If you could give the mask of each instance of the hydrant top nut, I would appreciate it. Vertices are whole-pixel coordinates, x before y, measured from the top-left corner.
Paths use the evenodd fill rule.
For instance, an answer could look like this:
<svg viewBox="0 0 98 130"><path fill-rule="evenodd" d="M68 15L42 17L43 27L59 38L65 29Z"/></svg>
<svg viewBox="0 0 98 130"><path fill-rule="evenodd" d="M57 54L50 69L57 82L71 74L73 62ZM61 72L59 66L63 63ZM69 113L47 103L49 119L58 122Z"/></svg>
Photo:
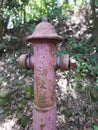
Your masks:
<svg viewBox="0 0 98 130"><path fill-rule="evenodd" d="M54 41L59 42L63 40L63 39L61 36L57 35L57 34L53 26L48 22L46 22L48 21L43 19L42 22L37 25L34 32L33 31L32 35L28 36L26 39L26 41L31 41L32 42L38 39L45 39L56 40Z"/></svg>

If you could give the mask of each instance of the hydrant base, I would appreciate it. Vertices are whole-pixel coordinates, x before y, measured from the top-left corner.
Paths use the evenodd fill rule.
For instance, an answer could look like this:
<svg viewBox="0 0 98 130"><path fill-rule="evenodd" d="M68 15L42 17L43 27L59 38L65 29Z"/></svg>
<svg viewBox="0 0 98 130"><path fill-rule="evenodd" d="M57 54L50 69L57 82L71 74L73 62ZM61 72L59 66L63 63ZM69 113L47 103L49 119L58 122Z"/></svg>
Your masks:
<svg viewBox="0 0 98 130"><path fill-rule="evenodd" d="M56 130L56 112L57 108L56 107L56 103L52 108L51 106L49 111L49 109L46 111L39 110L34 107L33 110L33 124L32 129L29 130Z"/></svg>

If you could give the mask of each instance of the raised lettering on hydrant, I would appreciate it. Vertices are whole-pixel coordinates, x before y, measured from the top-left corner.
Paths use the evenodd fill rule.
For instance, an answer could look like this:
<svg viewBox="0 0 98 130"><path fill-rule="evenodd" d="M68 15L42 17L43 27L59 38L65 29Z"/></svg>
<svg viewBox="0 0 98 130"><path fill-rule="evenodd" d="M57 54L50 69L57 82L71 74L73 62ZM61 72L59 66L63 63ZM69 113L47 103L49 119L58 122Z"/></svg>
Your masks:
<svg viewBox="0 0 98 130"><path fill-rule="evenodd" d="M56 54L56 43L60 42L64 39L62 37L57 35L55 31L53 26L49 23L47 22L46 18L43 18L42 22L37 25L33 34L27 37L26 39L28 42L32 42L34 45L34 56L30 54L24 54L20 56L17 60L17 62L20 66L21 67L25 69L34 69L34 99L33 118L33 122L32 129L30 130L56 130L56 109L57 111L56 102L55 86L56 70L59 68L64 71L64 70L68 70L71 66L71 68L74 68L75 64L75 61L70 59L68 55L64 55L58 56Z"/></svg>

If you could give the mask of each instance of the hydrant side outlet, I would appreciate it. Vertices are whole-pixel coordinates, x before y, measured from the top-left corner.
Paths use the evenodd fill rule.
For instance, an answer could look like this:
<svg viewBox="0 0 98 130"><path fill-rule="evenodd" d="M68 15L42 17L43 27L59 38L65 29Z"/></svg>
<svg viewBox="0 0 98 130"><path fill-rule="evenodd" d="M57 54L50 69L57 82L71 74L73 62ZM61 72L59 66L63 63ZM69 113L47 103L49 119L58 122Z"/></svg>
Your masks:
<svg viewBox="0 0 98 130"><path fill-rule="evenodd" d="M20 68L27 69L26 60L27 54L22 54L16 61L18 65L19 63Z"/></svg>
<svg viewBox="0 0 98 130"><path fill-rule="evenodd" d="M19 64L20 68L25 69L33 69L34 67L34 57L32 55L28 54L22 54L16 61L17 64Z"/></svg>

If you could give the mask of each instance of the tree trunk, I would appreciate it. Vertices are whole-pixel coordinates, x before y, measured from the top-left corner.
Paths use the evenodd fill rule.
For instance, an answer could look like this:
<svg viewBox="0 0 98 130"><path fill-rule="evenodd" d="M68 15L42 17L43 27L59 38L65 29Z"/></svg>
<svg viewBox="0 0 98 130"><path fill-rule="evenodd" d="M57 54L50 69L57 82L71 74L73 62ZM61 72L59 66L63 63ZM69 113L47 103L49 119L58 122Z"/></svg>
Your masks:
<svg viewBox="0 0 98 130"><path fill-rule="evenodd" d="M2 17L2 10L3 0L1 0L0 3L0 42L1 42L3 34L3 29L2 24L3 26Z"/></svg>
<svg viewBox="0 0 98 130"><path fill-rule="evenodd" d="M3 32L2 23L2 14L0 9L0 40L1 42L3 33L1 32Z"/></svg>
<svg viewBox="0 0 98 130"><path fill-rule="evenodd" d="M95 2L97 2L95 0L91 0L91 7L92 11L93 23L93 31L94 45L97 46L98 46L98 17L96 13L96 6Z"/></svg>
<svg viewBox="0 0 98 130"><path fill-rule="evenodd" d="M23 10L24 16L23 14L24 18L23 16L24 22L25 24L26 20L26 16L25 5L23 6Z"/></svg>

